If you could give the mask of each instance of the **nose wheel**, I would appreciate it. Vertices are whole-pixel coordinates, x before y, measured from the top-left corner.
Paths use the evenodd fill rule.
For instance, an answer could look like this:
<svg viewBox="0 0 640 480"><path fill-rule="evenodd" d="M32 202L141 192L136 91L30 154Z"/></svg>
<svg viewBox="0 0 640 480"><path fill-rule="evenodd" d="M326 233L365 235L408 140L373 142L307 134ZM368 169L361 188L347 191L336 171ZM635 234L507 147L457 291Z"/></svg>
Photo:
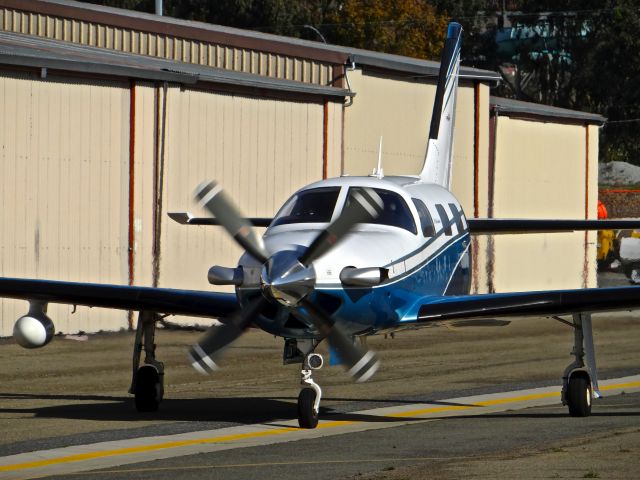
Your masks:
<svg viewBox="0 0 640 480"><path fill-rule="evenodd" d="M303 387L298 397L298 403L297 407L298 415L298 423L301 428L312 429L317 426L319 417L319 409L322 392L320 386L316 384L312 377L312 371L321 368L323 364L323 360L321 355L314 353L305 355L301 372L301 384Z"/></svg>

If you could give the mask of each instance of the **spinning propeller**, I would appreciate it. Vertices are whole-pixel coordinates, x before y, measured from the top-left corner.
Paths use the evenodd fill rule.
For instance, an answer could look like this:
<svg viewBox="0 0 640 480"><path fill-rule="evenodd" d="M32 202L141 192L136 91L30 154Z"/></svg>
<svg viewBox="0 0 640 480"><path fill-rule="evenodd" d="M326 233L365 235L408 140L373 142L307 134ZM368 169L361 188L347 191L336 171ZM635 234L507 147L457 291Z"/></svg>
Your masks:
<svg viewBox="0 0 640 480"><path fill-rule="evenodd" d="M263 264L261 278L262 294L237 311L221 326L211 327L199 342L191 347L189 354L194 368L203 373L211 372L217 368L217 360L222 350L240 336L270 303L276 302L286 307L298 316L310 320L319 333L339 355L345 367L356 381L365 381L373 375L380 364L375 353L353 343L351 339L329 315L307 298L315 286L315 273L312 263L330 250L347 235L356 224L370 221L378 217L383 211L383 201L373 189L363 188L353 189L341 215L316 237L307 249L300 255L290 251L283 251L270 254L266 249L260 237L253 232L252 225L239 212L219 185L212 183L202 183L195 192L196 198L204 208L218 219L220 223L241 247Z"/></svg>

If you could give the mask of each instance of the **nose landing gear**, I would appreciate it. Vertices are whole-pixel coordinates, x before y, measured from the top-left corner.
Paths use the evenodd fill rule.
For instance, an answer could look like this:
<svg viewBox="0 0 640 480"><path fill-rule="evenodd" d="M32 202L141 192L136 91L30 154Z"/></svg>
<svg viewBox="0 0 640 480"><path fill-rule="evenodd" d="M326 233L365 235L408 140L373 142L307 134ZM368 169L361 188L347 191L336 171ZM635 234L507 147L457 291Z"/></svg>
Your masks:
<svg viewBox="0 0 640 480"><path fill-rule="evenodd" d="M302 362L301 379L301 386L303 387L298 397L297 409L299 426L302 428L312 429L317 426L319 417L319 410L322 393L321 387L313 380L312 376L313 370L320 369L323 365L323 359L321 355L313 352L318 343L314 340L310 339L286 339L283 358L284 364L298 363Z"/></svg>
<svg viewBox="0 0 640 480"><path fill-rule="evenodd" d="M314 429L318 423L320 402L322 393L320 386L312 379L312 374L313 370L321 368L323 364L323 360L321 355L314 353L305 355L303 362L303 366L301 372L301 384L303 387L298 397L298 421L301 428Z"/></svg>

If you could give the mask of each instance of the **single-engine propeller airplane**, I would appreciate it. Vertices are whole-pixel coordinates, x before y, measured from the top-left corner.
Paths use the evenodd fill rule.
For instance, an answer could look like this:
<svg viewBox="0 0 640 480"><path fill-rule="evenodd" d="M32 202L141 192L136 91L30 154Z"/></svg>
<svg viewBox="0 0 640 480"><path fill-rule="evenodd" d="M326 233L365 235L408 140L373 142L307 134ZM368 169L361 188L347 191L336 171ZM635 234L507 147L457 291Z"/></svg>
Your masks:
<svg viewBox="0 0 640 480"><path fill-rule="evenodd" d="M377 355L354 341L354 337L459 319L490 319L507 316L550 316L574 327L574 361L564 370L562 398L572 416L589 416L593 397L599 396L591 324L591 312L640 308L640 288L622 287L470 295L470 235L476 233L535 232L638 227L637 222L612 221L467 219L455 197L450 192L453 132L462 28L458 23L450 23L445 41L423 169L418 176L384 176L380 165L370 177L342 177L316 182L297 191L272 219L244 219L218 184L204 183L196 189L196 198L214 218L195 218L183 213L171 216L182 223L220 225L246 250L235 267L212 266L208 276L211 284L235 286L236 293L226 293L8 278L0 278L0 296L28 300L29 312L15 323L14 336L19 344L30 349L48 344L54 333L53 321L45 315L47 303L62 303L139 311L133 358L132 393L139 411L156 411L162 398L164 366L155 357L154 332L159 316L175 314L223 319L221 325L212 327L188 352L193 366L202 373L216 370L220 352L253 325L284 339L284 362L302 364L298 414L300 427L313 428L317 425L322 388L313 381L312 371L321 367L324 360L313 350L325 339L355 380L367 381L379 367ZM262 238L255 234L251 226L269 226ZM142 349L146 355L140 367Z"/></svg>

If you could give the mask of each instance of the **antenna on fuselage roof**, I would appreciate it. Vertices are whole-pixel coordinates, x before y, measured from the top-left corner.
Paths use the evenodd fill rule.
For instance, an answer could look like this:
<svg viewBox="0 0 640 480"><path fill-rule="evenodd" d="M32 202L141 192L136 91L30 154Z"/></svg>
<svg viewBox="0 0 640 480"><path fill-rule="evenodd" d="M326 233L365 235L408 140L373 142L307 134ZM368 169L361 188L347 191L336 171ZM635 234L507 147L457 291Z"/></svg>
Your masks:
<svg viewBox="0 0 640 480"><path fill-rule="evenodd" d="M377 178L380 179L384 177L384 173L382 167L382 148L383 138L384 137L380 136L379 146L378 157L378 161L377 166L373 171L371 175L372 176Z"/></svg>

